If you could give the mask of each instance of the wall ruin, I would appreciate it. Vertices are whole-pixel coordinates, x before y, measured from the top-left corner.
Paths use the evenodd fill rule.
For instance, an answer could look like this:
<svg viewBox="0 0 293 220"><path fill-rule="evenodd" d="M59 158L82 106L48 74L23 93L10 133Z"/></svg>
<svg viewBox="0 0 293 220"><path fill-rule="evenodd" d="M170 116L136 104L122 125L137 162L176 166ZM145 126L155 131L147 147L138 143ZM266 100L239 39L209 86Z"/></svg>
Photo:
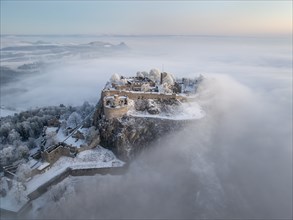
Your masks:
<svg viewBox="0 0 293 220"><path fill-rule="evenodd" d="M125 114L128 112L128 106L117 107L115 108L105 107L104 105L104 113L107 119L110 119L123 116Z"/></svg>
<svg viewBox="0 0 293 220"><path fill-rule="evenodd" d="M61 156L68 156L69 158L70 154L70 148L67 148L62 146L58 146L58 147L50 152L44 151L42 154L43 159L51 164L52 164L58 160Z"/></svg>
<svg viewBox="0 0 293 220"><path fill-rule="evenodd" d="M176 93L171 94L167 94L148 92L133 92L121 90L103 90L102 93L101 98L103 101L105 97L110 96L118 95L119 96L124 96L128 98L133 100L144 99L150 99L165 100L176 99L182 101L186 101L187 99L188 98L175 94ZM127 105L123 106L123 105L118 107L112 108L105 105L105 102L103 105L104 114L107 119L111 119L113 118L120 117L127 113L128 109Z"/></svg>

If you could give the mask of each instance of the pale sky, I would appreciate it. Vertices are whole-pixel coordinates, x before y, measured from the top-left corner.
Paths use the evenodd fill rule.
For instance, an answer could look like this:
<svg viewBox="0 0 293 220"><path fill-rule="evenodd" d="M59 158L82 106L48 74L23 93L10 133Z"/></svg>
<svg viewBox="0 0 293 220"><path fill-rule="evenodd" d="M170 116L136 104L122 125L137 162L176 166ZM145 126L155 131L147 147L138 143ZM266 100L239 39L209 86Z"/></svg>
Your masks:
<svg viewBox="0 0 293 220"><path fill-rule="evenodd" d="M279 34L292 34L292 0L284 1L280 0L272 1L47 1L15 1L1 0L1 34L122 34L126 35L131 34L137 35L142 34L208 35L246 35Z"/></svg>

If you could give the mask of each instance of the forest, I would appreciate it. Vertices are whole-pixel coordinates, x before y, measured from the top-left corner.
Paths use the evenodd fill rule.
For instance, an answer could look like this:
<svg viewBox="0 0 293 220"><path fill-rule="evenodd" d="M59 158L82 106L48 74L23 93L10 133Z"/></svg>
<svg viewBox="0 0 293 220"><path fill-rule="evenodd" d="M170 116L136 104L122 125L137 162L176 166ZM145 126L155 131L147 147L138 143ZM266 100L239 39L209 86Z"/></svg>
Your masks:
<svg viewBox="0 0 293 220"><path fill-rule="evenodd" d="M79 123L83 123L84 127L90 128L92 124L92 117L86 117L94 111L95 106L85 101L81 106L66 106L62 104L58 106L52 106L32 109L9 116L0 118L1 122L0 133L0 164L1 168L8 165L18 164L26 161L33 152L40 149L41 145L43 132L45 127L48 126L60 127L64 129L76 127ZM93 131L93 129L88 129L89 133ZM87 134L88 137L91 134Z"/></svg>

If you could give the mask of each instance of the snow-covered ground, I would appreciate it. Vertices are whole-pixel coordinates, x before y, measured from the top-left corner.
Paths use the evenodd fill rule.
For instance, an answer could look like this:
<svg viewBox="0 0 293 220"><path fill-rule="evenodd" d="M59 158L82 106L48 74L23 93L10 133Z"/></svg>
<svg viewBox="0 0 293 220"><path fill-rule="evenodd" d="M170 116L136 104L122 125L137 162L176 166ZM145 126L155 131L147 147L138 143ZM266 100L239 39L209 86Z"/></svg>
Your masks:
<svg viewBox="0 0 293 220"><path fill-rule="evenodd" d="M116 158L114 154L110 151L98 145L95 149L87 150L80 153L74 158L68 157L62 157L54 163L50 169L42 174L39 174L35 176L27 182L25 183L26 189L21 189L21 199L16 198L20 186L16 186L16 189L8 191L6 196L1 198L0 208L13 211L17 211L21 209L28 201L27 195L28 195L44 184L66 171L68 169L87 169L94 168L117 167L124 166L124 162Z"/></svg>
<svg viewBox="0 0 293 220"><path fill-rule="evenodd" d="M60 157L60 159L56 161L50 169L44 173L35 176L29 181L26 184L27 187L26 192L28 194L32 192L45 183L51 179L59 175L64 172L69 168L74 169L100 168L105 167L116 167L123 166L124 162L118 160L112 152L100 146L99 146L94 149L84 151L78 154L76 158L66 157Z"/></svg>
<svg viewBox="0 0 293 220"><path fill-rule="evenodd" d="M62 129L57 130L59 129L56 127L47 127L46 131L46 135L48 135L54 138L56 142L63 142L68 145L71 145L78 148L82 146L80 145L85 145L86 143L87 142L83 139L78 139L71 136L67 138L67 134L66 136L64 132ZM86 128L80 128L77 130L84 134L86 134L88 129Z"/></svg>
<svg viewBox="0 0 293 220"><path fill-rule="evenodd" d="M168 112L161 112L158 114L151 114L146 111L136 111L134 107L131 107L129 111L128 112L129 115L137 117L159 118L163 119L176 120L190 120L203 118L205 115L205 113L201 107L198 103L194 101L195 102L189 102L181 103L179 107L177 106L171 107L171 110Z"/></svg>

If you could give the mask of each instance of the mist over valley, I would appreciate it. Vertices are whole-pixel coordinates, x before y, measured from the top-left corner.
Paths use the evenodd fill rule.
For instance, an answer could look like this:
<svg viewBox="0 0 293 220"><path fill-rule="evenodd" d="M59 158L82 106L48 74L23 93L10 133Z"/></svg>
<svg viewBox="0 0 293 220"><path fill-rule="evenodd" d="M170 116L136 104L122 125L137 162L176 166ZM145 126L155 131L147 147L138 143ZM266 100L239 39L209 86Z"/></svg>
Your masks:
<svg viewBox="0 0 293 220"><path fill-rule="evenodd" d="M196 101L205 113L204 117L189 124L177 131L165 134L151 143L149 147L131 161L125 175L96 175L88 177L69 177L51 188L44 194L32 201L32 209L20 218L32 218L75 219L92 218L96 219L143 218L193 219L206 218L243 218L278 219L292 217L292 40L286 37L233 37L181 36L9 36L2 36L1 41L1 117L28 110L64 105L53 110L48 109L35 113L40 117L46 117L47 112L57 112L69 124L69 116L75 111L83 117L93 111L100 98L101 91L114 73L127 77L134 76L139 71L148 71L154 68L173 74L178 78L187 77L194 78L202 74L204 78L197 91ZM62 192L60 197L53 198L54 192Z"/></svg>

